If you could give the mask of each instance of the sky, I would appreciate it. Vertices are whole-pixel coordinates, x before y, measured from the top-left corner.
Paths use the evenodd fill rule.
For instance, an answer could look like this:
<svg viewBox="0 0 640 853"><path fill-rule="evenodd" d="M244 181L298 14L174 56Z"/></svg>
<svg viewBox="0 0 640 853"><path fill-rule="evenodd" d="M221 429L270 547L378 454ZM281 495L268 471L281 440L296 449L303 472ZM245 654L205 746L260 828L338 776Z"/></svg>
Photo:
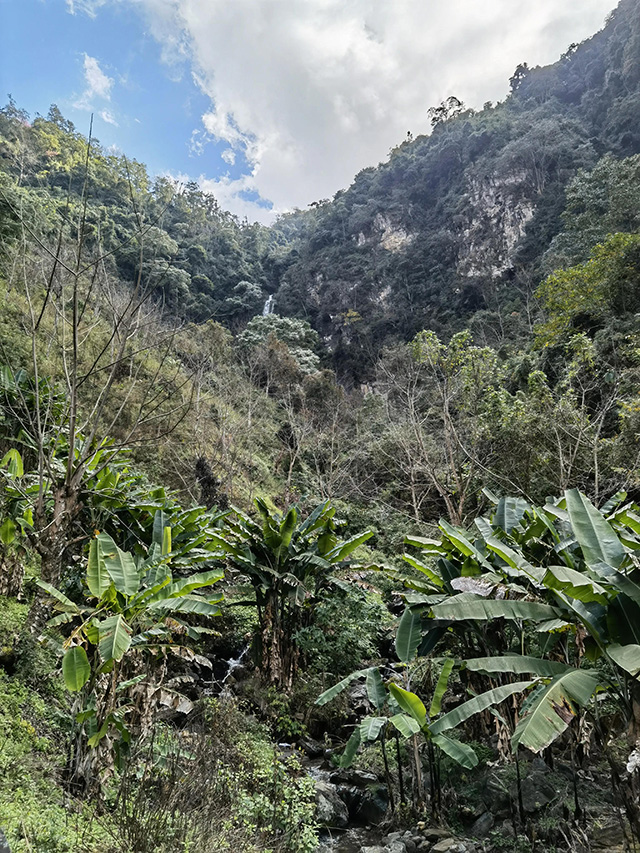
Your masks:
<svg viewBox="0 0 640 853"><path fill-rule="evenodd" d="M152 175L170 175L179 180L195 180L237 216L268 223L281 212L332 196L362 169L385 160L390 149L404 140L408 131L416 135L430 131L427 110L452 94L474 109L507 96L509 78L518 64L541 65L556 61L571 43L584 40L602 27L616 0L223 0L0 0L0 31L5 34L0 61L0 104L9 93L31 115L46 114L52 102L86 135L93 112L95 134L102 144L147 164Z"/></svg>

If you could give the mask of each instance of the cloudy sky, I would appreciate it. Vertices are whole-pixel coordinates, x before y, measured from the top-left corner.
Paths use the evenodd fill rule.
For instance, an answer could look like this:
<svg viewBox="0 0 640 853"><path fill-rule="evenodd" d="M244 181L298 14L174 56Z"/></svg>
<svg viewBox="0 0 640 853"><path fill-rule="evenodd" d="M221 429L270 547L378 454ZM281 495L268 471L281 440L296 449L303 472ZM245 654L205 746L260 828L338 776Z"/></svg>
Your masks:
<svg viewBox="0 0 640 853"><path fill-rule="evenodd" d="M379 163L410 131L415 135L428 131L427 109L453 93L474 108L506 97L509 76L521 61L533 65L554 62L570 43L582 40L601 28L616 0L338 0L0 0L0 29L6 34L0 61L0 95L10 93L27 112L45 114L52 101L86 133L91 112L95 113L95 131L101 142L148 164L152 173L194 179L216 195L223 206L252 220L270 221L277 212L329 197L348 184L361 168Z"/></svg>

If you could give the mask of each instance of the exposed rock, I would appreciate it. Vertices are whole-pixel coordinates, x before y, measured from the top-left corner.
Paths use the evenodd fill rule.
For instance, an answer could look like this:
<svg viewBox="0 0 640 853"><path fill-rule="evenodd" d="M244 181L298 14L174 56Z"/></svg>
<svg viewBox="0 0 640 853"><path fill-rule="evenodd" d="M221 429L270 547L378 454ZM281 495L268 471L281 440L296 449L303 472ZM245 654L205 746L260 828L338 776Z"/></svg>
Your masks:
<svg viewBox="0 0 640 853"><path fill-rule="evenodd" d="M416 853L417 848L417 844L413 837L412 831L408 831L404 833L401 839L405 846L408 853Z"/></svg>
<svg viewBox="0 0 640 853"><path fill-rule="evenodd" d="M306 755L312 758L322 757L324 754L325 748L322 743L311 738L304 738L299 741L299 745Z"/></svg>
<svg viewBox="0 0 640 853"><path fill-rule="evenodd" d="M340 797L346 804L352 820L364 825L377 824L385 817L388 806L388 794L386 786L377 783L361 787L353 785L339 785L337 789Z"/></svg>
<svg viewBox="0 0 640 853"><path fill-rule="evenodd" d="M451 834L449 830L442 828L434 827L424 829L422 834L427 841L433 842L437 842L443 839L450 838Z"/></svg>
<svg viewBox="0 0 640 853"><path fill-rule="evenodd" d="M481 180L474 178L469 182L467 215L470 219L463 233L464 238L458 269L460 274L471 277L485 276L498 277L512 266L514 248L525 232L526 226L535 213L535 206L526 195L527 172L515 172L509 175L487 177Z"/></svg>
<svg viewBox="0 0 640 853"><path fill-rule="evenodd" d="M449 853L449 851L453 851L453 848L456 847L456 841L453 837L449 837L441 840L436 843L431 849L431 853Z"/></svg>
<svg viewBox="0 0 640 853"><path fill-rule="evenodd" d="M511 810L511 796L503 781L497 773L491 773L487 778L484 786L483 799L487 809L495 816L505 817L509 815Z"/></svg>
<svg viewBox="0 0 640 853"><path fill-rule="evenodd" d="M347 694L348 698L349 707L355 714L360 715L363 713L368 713L371 706L369 700L365 684L354 683L349 689Z"/></svg>
<svg viewBox="0 0 640 853"><path fill-rule="evenodd" d="M336 788L332 785L323 781L318 780L316 783L316 815L319 826L345 828L349 822L349 813L346 805L340 797Z"/></svg>
<svg viewBox="0 0 640 853"><path fill-rule="evenodd" d="M512 838L516 838L517 834L512 821L510 820L504 820L499 829L500 833L503 837Z"/></svg>
<svg viewBox="0 0 640 853"><path fill-rule="evenodd" d="M626 849L624 828L620 819L614 816L610 816L603 825L593 830L591 836L591 850L598 853L619 853Z"/></svg>
<svg viewBox="0 0 640 853"><path fill-rule="evenodd" d="M390 217L379 212L374 219L371 228L371 232L368 237L363 231L357 235L356 244L360 247L372 242L376 242L383 248L391 252L397 252L414 239L414 235L410 234L406 229L392 221Z"/></svg>
<svg viewBox="0 0 640 853"><path fill-rule="evenodd" d="M523 781L521 786L523 807L528 814L532 814L540 810L553 801L557 797L559 793L554 785L550 782L545 773L538 771L534 771L527 776Z"/></svg>
<svg viewBox="0 0 640 853"><path fill-rule="evenodd" d="M469 834L474 837L481 838L485 837L491 830L495 823L494 815L489 811L487 811L479 817L470 828Z"/></svg>
<svg viewBox="0 0 640 853"><path fill-rule="evenodd" d="M387 846L387 850L391 853L407 853L407 848L402 840L398 840Z"/></svg>
<svg viewBox="0 0 640 853"><path fill-rule="evenodd" d="M377 784L379 780L376 774L359 770L344 769L331 773L329 781L333 784L341 784L365 787L372 784Z"/></svg>
<svg viewBox="0 0 640 853"><path fill-rule="evenodd" d="M4 834L0 828L0 853L11 853L9 845Z"/></svg>
<svg viewBox="0 0 640 853"><path fill-rule="evenodd" d="M368 846L361 848L360 853L387 853L387 848L380 846Z"/></svg>

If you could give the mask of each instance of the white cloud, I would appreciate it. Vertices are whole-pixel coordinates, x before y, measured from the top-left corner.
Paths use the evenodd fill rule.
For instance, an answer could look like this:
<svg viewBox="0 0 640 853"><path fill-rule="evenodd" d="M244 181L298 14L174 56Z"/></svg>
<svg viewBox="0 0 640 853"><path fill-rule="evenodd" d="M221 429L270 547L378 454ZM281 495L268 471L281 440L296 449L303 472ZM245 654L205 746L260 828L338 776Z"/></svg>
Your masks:
<svg viewBox="0 0 640 853"><path fill-rule="evenodd" d="M117 121L111 112L111 111L104 109L99 114L103 121L117 127L119 126Z"/></svg>
<svg viewBox="0 0 640 853"><path fill-rule="evenodd" d="M67 9L70 14L74 15L78 12L82 12L89 15L91 17L95 17L100 7L106 4L109 0L66 0Z"/></svg>
<svg viewBox="0 0 640 853"><path fill-rule="evenodd" d="M108 77L100 67L98 60L85 53L83 66L84 70L85 84L85 88L79 99L75 102L74 106L79 109L91 109L95 100L98 99L110 101L111 95L111 90L114 82L113 78ZM110 113L107 114L112 118Z"/></svg>
<svg viewBox="0 0 640 853"><path fill-rule="evenodd" d="M224 161L230 165L234 165L236 160L236 154L232 147L224 150L221 156Z"/></svg>
<svg viewBox="0 0 640 853"><path fill-rule="evenodd" d="M209 0L114 0L142 10L167 62L189 59L195 80L212 101L202 120L206 133L225 142L249 161L249 174L239 179L223 178L206 183L222 203L241 215L266 216L242 195L255 190L278 210L305 205L348 185L356 172L385 158L390 148L402 141L409 129L415 134L428 131L427 109L453 93L475 108L507 95L509 77L521 61L534 65L555 61L569 44L589 36L600 27L616 0L466 0ZM95 10L104 0L75 0L75 5Z"/></svg>
<svg viewBox="0 0 640 853"><path fill-rule="evenodd" d="M246 194L259 192L254 175L249 174L236 179L225 176L215 179L209 179L201 175L198 183L203 191L214 195L221 207L231 211L241 218L246 218L251 221L256 221L266 224L271 224L279 211L261 205L250 199L246 198Z"/></svg>

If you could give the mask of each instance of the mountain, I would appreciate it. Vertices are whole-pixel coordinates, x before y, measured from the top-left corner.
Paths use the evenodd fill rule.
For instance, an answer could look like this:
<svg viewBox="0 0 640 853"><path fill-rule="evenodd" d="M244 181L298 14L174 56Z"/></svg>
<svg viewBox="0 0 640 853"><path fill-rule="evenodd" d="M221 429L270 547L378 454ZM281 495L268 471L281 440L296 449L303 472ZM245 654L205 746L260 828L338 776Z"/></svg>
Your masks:
<svg viewBox="0 0 640 853"><path fill-rule="evenodd" d="M492 344L527 333L522 307L549 268L546 254L562 228L566 186L583 170L592 170L607 153L621 159L640 152L640 0L622 0L601 31L580 45L572 45L555 65L533 68L520 64L511 79L511 92L504 102L473 112L454 98L429 112L434 126L431 135L408 139L393 149L387 162L360 172L347 190L338 192L333 199L281 218L272 230L289 248L270 253L270 287L275 289L276 311L308 319L330 349L336 370L343 378L365 381L372 363L384 345L395 340L409 340L419 329L430 328L446 336L468 325Z"/></svg>

